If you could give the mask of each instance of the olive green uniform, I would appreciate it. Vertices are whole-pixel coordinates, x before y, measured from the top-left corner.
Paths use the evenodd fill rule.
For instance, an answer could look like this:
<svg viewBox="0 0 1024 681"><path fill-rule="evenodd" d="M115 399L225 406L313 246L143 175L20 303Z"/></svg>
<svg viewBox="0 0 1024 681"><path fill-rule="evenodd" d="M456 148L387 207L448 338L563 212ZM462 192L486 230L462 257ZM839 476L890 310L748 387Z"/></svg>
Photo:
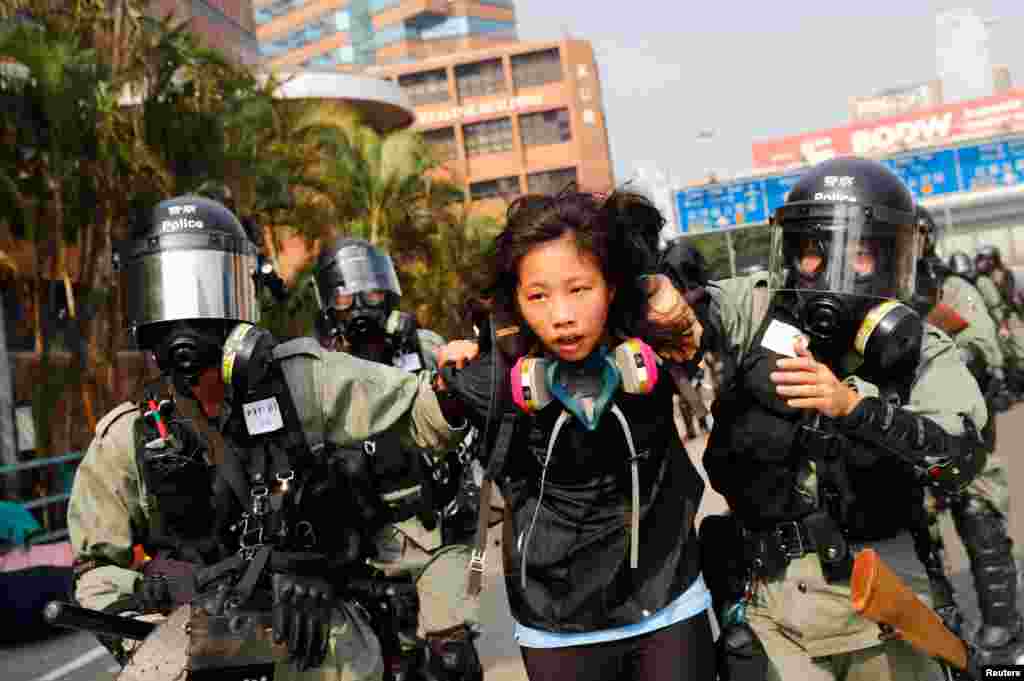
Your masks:
<svg viewBox="0 0 1024 681"><path fill-rule="evenodd" d="M405 521L382 529L377 538L378 558L375 565L393 574L411 574L415 579L420 600L419 635L442 632L463 624L476 625L478 621L479 599L467 597L468 568L472 550L470 546L460 544L443 546L440 523L432 530L428 530L416 516ZM444 339L436 333L425 330L417 330L426 371L436 370L436 352L444 343Z"/></svg>
<svg viewBox="0 0 1024 681"><path fill-rule="evenodd" d="M981 351L988 366L992 368L1003 368L1005 362L997 331L997 325L977 288L960 276L952 275L946 277L941 294L941 302L950 306L969 324L952 338L959 347L975 346ZM985 467L968 488L966 494L984 499L1005 518L1009 513L1009 490L1006 463L996 450L989 454Z"/></svg>
<svg viewBox="0 0 1024 681"><path fill-rule="evenodd" d="M446 452L458 433L448 426L426 377L419 378L406 372L339 353L325 352L310 340L299 351L280 361L304 431L338 446L351 446L394 427L411 446ZM126 403L115 408L98 423L96 434L77 472L69 504L68 525L72 547L78 561L95 560L102 565L83 573L77 582L76 597L84 607L102 609L123 596L131 595L141 573L131 570L133 546L153 521L154 505L145 488L136 461L134 423L141 415L134 404ZM328 656L320 668L299 674L290 665L279 664L275 679L373 679L382 677L383 666L379 646L359 608L341 603L335 611Z"/></svg>
<svg viewBox="0 0 1024 681"><path fill-rule="evenodd" d="M812 553L792 561L779 576L756 582L753 598L746 611L748 621L760 639L770 660L770 679L873 681L938 678L939 669L931 660L900 641L879 641L879 625L858 615L852 607L849 582L826 582L817 553ZM904 408L927 416L952 436L964 433L960 413L970 416L980 430L988 418L984 400L951 339L937 328L926 325L918 375L911 389L909 402ZM735 355L737 367L753 341L766 308L768 275L761 273L752 276L721 281L709 289L723 327L724 351ZM817 482L813 461L803 460L797 478L801 494L817 500ZM878 396L880 388L853 377L848 381L864 396ZM878 546L884 560L886 547ZM754 295L759 285L764 293Z"/></svg>
<svg viewBox="0 0 1024 681"><path fill-rule="evenodd" d="M1005 354L1008 360L1012 360L1019 368L1024 365L1024 329L1019 315L990 275L980 275L976 281L977 288L993 320L998 328L1006 324L1009 328L1009 336L1005 337L999 336Z"/></svg>

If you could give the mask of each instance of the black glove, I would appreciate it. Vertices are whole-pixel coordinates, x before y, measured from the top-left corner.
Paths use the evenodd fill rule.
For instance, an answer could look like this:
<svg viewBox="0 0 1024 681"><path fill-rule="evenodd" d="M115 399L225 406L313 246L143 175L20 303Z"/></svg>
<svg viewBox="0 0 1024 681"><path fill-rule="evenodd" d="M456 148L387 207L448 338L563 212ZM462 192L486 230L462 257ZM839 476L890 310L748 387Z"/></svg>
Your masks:
<svg viewBox="0 0 1024 681"><path fill-rule="evenodd" d="M1000 368L996 367L989 370L988 375L988 379L985 392L987 398L996 412L1003 412L1008 410L1012 401L1012 397L1007 386L1005 372Z"/></svg>
<svg viewBox="0 0 1024 681"><path fill-rule="evenodd" d="M168 579L165 575L158 574L144 576L135 582L134 593L134 598L140 613L144 614L161 613L167 614L175 605Z"/></svg>
<svg viewBox="0 0 1024 681"><path fill-rule="evenodd" d="M493 352L480 355L461 369L456 369L451 365L439 368L439 371L446 385L446 393L459 403L461 416L468 419L470 423L482 431L486 424L492 401L492 385L496 378L500 386L505 383L495 370L494 364L495 356ZM494 416L499 415L503 406L501 402L505 395L498 395L499 400L494 405ZM442 394L438 394L444 410L446 402ZM499 365L498 370L503 371Z"/></svg>
<svg viewBox="0 0 1024 681"><path fill-rule="evenodd" d="M328 647L334 588L323 578L276 573L272 577L274 599L273 612L273 635L275 643L287 643L290 661L294 663L298 671L319 667L325 659Z"/></svg>

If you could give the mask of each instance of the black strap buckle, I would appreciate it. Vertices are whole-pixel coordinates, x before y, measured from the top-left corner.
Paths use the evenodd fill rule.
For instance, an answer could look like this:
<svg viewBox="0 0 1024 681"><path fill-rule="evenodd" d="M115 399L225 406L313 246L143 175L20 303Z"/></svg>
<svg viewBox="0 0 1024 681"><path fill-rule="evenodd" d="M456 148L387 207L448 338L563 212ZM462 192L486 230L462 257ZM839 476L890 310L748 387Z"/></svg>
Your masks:
<svg viewBox="0 0 1024 681"><path fill-rule="evenodd" d="M774 534L778 544L779 550L788 558L792 560L803 557L807 551L803 541L800 524L796 521L785 521L777 524L774 530Z"/></svg>

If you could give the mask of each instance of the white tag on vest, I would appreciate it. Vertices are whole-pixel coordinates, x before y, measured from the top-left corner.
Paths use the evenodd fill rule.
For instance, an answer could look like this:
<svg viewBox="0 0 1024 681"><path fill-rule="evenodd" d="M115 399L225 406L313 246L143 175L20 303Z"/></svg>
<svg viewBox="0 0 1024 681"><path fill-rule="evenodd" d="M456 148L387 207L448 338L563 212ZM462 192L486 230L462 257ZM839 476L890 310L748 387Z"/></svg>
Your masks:
<svg viewBox="0 0 1024 681"><path fill-rule="evenodd" d="M423 368L420 358L418 353L407 353L396 358L394 362L394 366L407 371L412 372L418 371Z"/></svg>
<svg viewBox="0 0 1024 681"><path fill-rule="evenodd" d="M270 397L265 399L243 405L243 413L247 429L250 435L257 435L272 432L283 428L283 420L279 405L275 397Z"/></svg>
<svg viewBox="0 0 1024 681"><path fill-rule="evenodd" d="M789 324L780 321L772 318L762 338L761 346L779 354L793 358L797 357L794 345L797 338L804 334L801 330Z"/></svg>

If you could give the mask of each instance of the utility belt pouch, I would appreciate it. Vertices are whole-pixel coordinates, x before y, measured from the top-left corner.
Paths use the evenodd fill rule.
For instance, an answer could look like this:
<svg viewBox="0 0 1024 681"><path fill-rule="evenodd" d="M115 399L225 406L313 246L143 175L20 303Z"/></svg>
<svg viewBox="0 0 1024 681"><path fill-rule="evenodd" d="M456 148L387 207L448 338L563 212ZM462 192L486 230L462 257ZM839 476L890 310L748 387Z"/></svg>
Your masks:
<svg viewBox="0 0 1024 681"><path fill-rule="evenodd" d="M758 576L766 578L776 577L795 558L800 558L805 552L800 523L792 520L779 523L770 529L761 531L745 530L743 534L743 550L745 561Z"/></svg>
<svg viewBox="0 0 1024 681"><path fill-rule="evenodd" d="M827 582L832 583L850 580L853 567L853 558L849 544L835 520L823 510L819 510L805 517L802 521L818 554L824 576Z"/></svg>

